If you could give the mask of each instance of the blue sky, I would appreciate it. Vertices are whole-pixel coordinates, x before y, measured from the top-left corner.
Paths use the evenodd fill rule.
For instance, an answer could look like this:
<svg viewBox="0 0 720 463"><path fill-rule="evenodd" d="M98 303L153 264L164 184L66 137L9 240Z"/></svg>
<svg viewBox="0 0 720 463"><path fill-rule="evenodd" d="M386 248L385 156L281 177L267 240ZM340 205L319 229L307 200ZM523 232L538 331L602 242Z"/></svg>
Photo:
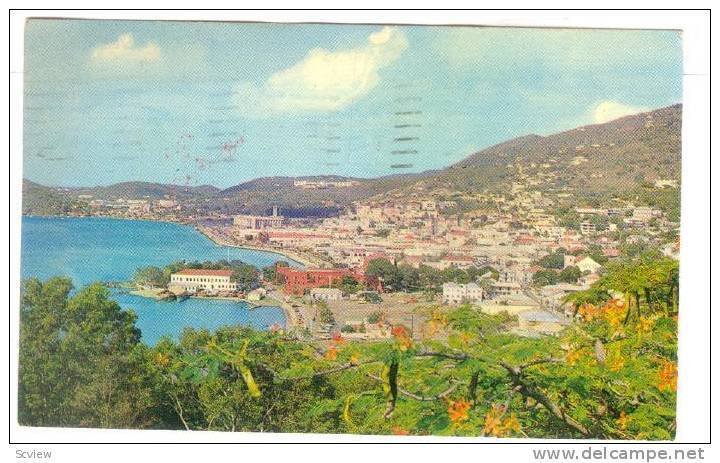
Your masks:
<svg viewBox="0 0 720 463"><path fill-rule="evenodd" d="M100 185L131 180L226 187L259 177L331 174L366 177L443 168L482 148L527 133L546 134L682 102L682 55L680 34L672 31L640 31L400 26L297 25L195 22L55 20L29 20L25 38L24 176L40 183L59 186Z"/></svg>

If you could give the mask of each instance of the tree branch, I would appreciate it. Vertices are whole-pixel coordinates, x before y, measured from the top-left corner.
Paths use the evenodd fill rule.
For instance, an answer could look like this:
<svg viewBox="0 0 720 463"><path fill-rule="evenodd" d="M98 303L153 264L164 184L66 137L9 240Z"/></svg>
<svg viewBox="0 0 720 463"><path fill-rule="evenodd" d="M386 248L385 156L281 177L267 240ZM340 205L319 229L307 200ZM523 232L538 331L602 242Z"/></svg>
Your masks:
<svg viewBox="0 0 720 463"><path fill-rule="evenodd" d="M427 402L432 401L443 400L449 395L458 387L459 383L455 383L446 390L436 395L432 396L423 396L419 395L398 387L398 392L403 395L407 397L411 398L415 400ZM368 377L377 381L382 382L383 380L378 376L368 373L367 375Z"/></svg>

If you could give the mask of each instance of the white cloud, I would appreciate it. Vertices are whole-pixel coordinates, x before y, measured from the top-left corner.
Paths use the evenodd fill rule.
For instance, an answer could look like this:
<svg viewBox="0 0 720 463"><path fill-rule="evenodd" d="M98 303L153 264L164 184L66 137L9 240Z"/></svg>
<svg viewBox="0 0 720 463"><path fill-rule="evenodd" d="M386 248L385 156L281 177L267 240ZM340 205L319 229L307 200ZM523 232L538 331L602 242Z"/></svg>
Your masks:
<svg viewBox="0 0 720 463"><path fill-rule="evenodd" d="M379 80L378 71L397 60L407 47L407 40L402 32L390 27L386 27L370 35L366 43L358 47L346 50L330 51L320 48L309 51L305 58L293 65L272 75L261 85L246 83L239 84L235 90L235 102L243 111L259 115L300 112L324 112L341 110L369 93L377 84Z"/></svg>
<svg viewBox="0 0 720 463"><path fill-rule="evenodd" d="M626 105L612 100L607 100L600 103L591 110L594 123L604 123L625 116L647 111L649 108Z"/></svg>
<svg viewBox="0 0 720 463"><path fill-rule="evenodd" d="M96 66L113 67L133 67L140 65L158 62L161 57L161 50L159 46L152 42L148 42L143 46L136 45L132 34L121 34L115 42L99 45L92 50L90 57L90 63Z"/></svg>

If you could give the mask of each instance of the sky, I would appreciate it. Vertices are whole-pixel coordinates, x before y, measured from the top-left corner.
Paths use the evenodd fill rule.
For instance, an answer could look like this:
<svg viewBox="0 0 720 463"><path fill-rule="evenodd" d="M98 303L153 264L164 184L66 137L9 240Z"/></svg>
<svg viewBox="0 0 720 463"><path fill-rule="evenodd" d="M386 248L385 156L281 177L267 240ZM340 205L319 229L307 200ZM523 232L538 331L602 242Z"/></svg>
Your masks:
<svg viewBox="0 0 720 463"><path fill-rule="evenodd" d="M323 175L370 177L443 168L487 146L530 133L544 135L682 102L682 44L678 31L658 31L350 25L143 21L53 20L28 20L25 30L24 177L49 186L90 186L135 181L228 187L257 177Z"/></svg>

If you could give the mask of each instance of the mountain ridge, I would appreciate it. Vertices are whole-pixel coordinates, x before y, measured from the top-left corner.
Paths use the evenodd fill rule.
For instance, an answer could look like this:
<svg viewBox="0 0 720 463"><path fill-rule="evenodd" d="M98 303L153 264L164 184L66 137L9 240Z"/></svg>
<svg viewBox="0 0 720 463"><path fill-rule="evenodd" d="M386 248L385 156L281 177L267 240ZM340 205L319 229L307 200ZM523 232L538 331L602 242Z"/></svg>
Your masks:
<svg viewBox="0 0 720 463"><path fill-rule="evenodd" d="M288 211L308 209L324 210L335 213L353 202L393 192L401 194L411 188L445 188L468 192L507 187L518 178L517 167L522 168L523 174L554 173L542 188L550 189L582 189L598 193L612 193L635 183L660 179L680 180L681 118L683 105L678 104L628 116L603 123L587 125L545 136L530 134L518 137L484 148L445 168L418 173L396 174L373 178L363 178L334 175L260 177L223 189L211 185L185 186L148 182L121 182L113 185L92 187L47 187L25 179L23 212L29 195L42 194L47 200L54 194L62 196L49 201L65 208L80 195L86 194L105 199L123 197L127 199L157 199L168 196L182 200L192 206L225 213L249 212L264 213L270 205L277 205ZM295 182L299 181L352 182L352 186L312 188L296 188ZM30 199L30 203L37 207L38 202Z"/></svg>

